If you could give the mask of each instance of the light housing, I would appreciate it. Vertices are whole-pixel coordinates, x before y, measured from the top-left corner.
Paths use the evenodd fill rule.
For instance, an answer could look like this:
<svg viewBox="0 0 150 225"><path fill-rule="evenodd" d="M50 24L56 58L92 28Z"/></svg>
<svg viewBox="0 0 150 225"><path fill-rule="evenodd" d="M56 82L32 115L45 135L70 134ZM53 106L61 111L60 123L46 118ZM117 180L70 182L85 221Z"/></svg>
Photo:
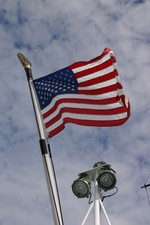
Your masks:
<svg viewBox="0 0 150 225"><path fill-rule="evenodd" d="M109 168L110 169L105 168L107 169L104 168L100 170L99 169L99 174L97 178L97 180L99 188L104 189L102 190L107 191L113 189L115 186L117 181L116 176L115 174L117 173L113 170Z"/></svg>
<svg viewBox="0 0 150 225"><path fill-rule="evenodd" d="M82 178L81 177L79 178L73 182L72 186L72 190L73 192L78 198L82 198L86 197L88 198L91 192L91 185L90 181L85 178L86 177Z"/></svg>

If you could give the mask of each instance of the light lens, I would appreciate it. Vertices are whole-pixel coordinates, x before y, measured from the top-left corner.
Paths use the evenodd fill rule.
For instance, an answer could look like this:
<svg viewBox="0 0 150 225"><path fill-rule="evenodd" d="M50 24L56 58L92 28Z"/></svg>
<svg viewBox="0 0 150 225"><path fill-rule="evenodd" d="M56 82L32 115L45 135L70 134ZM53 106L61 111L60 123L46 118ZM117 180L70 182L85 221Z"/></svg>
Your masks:
<svg viewBox="0 0 150 225"><path fill-rule="evenodd" d="M81 198L88 197L90 192L90 185L87 180L77 179L72 185L72 190L75 195L79 198Z"/></svg>
<svg viewBox="0 0 150 225"><path fill-rule="evenodd" d="M101 173L100 173L97 179L99 187L105 191L110 190L114 188L117 180L116 181L116 176L114 175L115 174L109 171L105 171Z"/></svg>

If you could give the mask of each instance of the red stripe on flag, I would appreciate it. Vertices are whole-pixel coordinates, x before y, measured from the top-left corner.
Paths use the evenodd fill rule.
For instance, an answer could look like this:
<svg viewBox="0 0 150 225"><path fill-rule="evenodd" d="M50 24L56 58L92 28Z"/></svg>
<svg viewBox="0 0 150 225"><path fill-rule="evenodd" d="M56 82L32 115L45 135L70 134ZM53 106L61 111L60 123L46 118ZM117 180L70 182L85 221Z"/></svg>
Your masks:
<svg viewBox="0 0 150 225"><path fill-rule="evenodd" d="M112 50L109 48L105 48L102 54L101 55L94 58L88 61L83 61L77 62L69 66L70 69L72 70L82 66L87 65L91 63L95 62L101 59Z"/></svg>
<svg viewBox="0 0 150 225"><path fill-rule="evenodd" d="M91 95L97 95L107 93L114 91L116 91L118 88L121 89L120 87L121 87L119 83L112 85L102 88L100 88L93 90L78 90L79 95L80 94Z"/></svg>
<svg viewBox="0 0 150 225"><path fill-rule="evenodd" d="M80 82L78 85L78 87L84 87L100 83L110 80L114 78L115 78L116 74L116 73L113 72L115 71L112 72L99 77L86 81Z"/></svg>
<svg viewBox="0 0 150 225"><path fill-rule="evenodd" d="M88 99L81 99L75 98L77 99L73 98L66 98L60 99L56 101L53 107L43 114L43 119L45 119L50 115L55 112L59 105L63 103L70 103L75 104L73 103L84 104L91 104L91 109L92 107L92 105L105 105L112 104L118 102L118 98L117 100L116 97L112 97L114 98L109 98L101 100L92 99L94 100Z"/></svg>
<svg viewBox="0 0 150 225"><path fill-rule="evenodd" d="M45 124L46 128L50 127L51 126L58 121L62 117L63 113L68 113L77 114L82 115L80 114L89 115L112 115L116 116L114 115L119 114L126 112L126 107L123 106L118 108L105 110L89 109L73 108L64 107L60 109L58 114L52 119L46 123ZM92 121L94 121L93 119Z"/></svg>
<svg viewBox="0 0 150 225"><path fill-rule="evenodd" d="M112 59L110 59L105 62L101 64L91 68L89 68L80 72L75 73L75 75L77 79L83 76L95 73L95 72L103 70L107 68L108 67L112 66ZM70 66L69 69L71 69Z"/></svg>
<svg viewBox="0 0 150 225"><path fill-rule="evenodd" d="M124 119L108 121L93 121L81 120L70 118L64 118L63 123L55 129L50 132L49 133L48 137L50 138L52 137L61 131L65 128L65 124L67 123L71 123L79 125L87 126L106 127L111 126L109 127L114 126L119 126L125 123L126 122L126 118Z"/></svg>

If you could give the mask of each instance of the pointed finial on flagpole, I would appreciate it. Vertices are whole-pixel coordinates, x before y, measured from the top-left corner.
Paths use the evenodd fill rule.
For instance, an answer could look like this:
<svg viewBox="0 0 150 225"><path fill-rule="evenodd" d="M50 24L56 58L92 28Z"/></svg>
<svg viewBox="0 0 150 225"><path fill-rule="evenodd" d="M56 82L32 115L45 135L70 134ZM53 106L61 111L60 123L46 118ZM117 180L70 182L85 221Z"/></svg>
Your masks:
<svg viewBox="0 0 150 225"><path fill-rule="evenodd" d="M29 80L33 80L31 68L32 64L31 63L22 53L18 53L17 56L25 70L27 75L27 79Z"/></svg>
<svg viewBox="0 0 150 225"><path fill-rule="evenodd" d="M32 64L31 63L22 53L18 53L17 56L21 63L24 68L31 68Z"/></svg>

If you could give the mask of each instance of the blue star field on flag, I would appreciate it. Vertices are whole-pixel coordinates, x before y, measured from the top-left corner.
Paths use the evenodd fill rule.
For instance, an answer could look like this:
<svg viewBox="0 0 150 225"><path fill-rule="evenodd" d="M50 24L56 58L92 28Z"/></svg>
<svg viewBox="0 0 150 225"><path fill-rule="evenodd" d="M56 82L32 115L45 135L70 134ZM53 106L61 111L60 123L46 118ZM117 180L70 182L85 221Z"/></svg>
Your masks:
<svg viewBox="0 0 150 225"><path fill-rule="evenodd" d="M72 71L67 67L65 68L60 70L44 77L37 79L34 81L34 85L38 97L41 110L51 103L52 99L56 96L60 94L73 94L77 93L77 81Z"/></svg>

